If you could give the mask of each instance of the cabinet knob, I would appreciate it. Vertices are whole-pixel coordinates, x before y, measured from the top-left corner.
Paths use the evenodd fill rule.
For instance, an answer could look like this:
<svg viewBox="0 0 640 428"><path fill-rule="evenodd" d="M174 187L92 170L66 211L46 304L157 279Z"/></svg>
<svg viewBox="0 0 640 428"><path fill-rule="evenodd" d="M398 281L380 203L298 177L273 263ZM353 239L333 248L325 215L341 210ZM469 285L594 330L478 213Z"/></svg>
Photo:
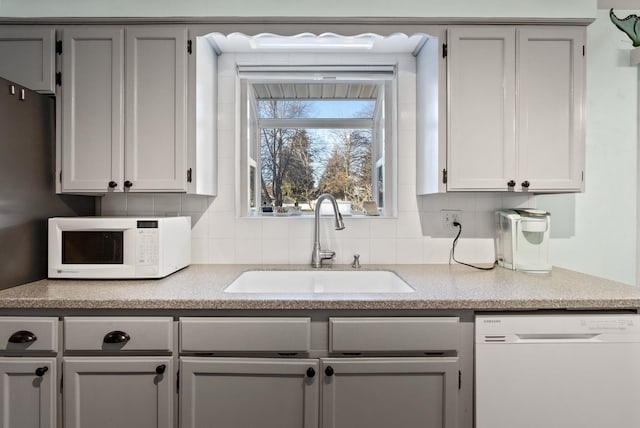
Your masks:
<svg viewBox="0 0 640 428"><path fill-rule="evenodd" d="M164 374L164 373L166 369L166 365L164 364L160 364L162 365L158 365L155 370L156 374L160 375Z"/></svg>
<svg viewBox="0 0 640 428"><path fill-rule="evenodd" d="M127 180L124 183L124 187L127 188L131 188L133 184L131 181Z"/></svg>
<svg viewBox="0 0 640 428"><path fill-rule="evenodd" d="M125 343L129 341L130 340L130 336L126 332L120 331L113 331L106 334L103 339L104 343Z"/></svg>
<svg viewBox="0 0 640 428"><path fill-rule="evenodd" d="M108 187L112 189L117 187L117 183L114 181L109 181L108 186Z"/></svg>
<svg viewBox="0 0 640 428"><path fill-rule="evenodd" d="M9 343L29 343L33 342L37 340L37 338L35 334L29 331L21 330L23 331L18 331L12 334L8 340Z"/></svg>
<svg viewBox="0 0 640 428"><path fill-rule="evenodd" d="M312 378L314 377L316 373L314 369L315 368L309 367L306 372L307 377Z"/></svg>
<svg viewBox="0 0 640 428"><path fill-rule="evenodd" d="M510 180L507 184L507 186L511 188L514 187L515 187L516 184L514 180Z"/></svg>
<svg viewBox="0 0 640 428"><path fill-rule="evenodd" d="M521 184L522 188L526 188L525 189L529 188L530 184L530 182L525 180Z"/></svg>
<svg viewBox="0 0 640 428"><path fill-rule="evenodd" d="M43 375L48 371L48 367L44 366L44 367L37 368L35 371L35 375L39 377L45 376Z"/></svg>
<svg viewBox="0 0 640 428"><path fill-rule="evenodd" d="M325 375L331 377L329 376L333 376L334 372L334 370L331 366L327 366L325 369Z"/></svg>

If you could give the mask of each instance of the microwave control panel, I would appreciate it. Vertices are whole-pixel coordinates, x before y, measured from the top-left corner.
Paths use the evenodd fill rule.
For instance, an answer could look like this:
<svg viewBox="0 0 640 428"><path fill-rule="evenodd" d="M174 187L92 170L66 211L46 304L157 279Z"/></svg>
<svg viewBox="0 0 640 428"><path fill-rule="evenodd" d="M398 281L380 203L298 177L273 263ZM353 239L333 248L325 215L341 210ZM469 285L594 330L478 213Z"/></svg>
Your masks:
<svg viewBox="0 0 640 428"><path fill-rule="evenodd" d="M159 256L158 233L157 222L137 222L140 223L155 223L155 227L146 224L142 227L138 224L136 241L136 265L140 266L147 265L157 265Z"/></svg>

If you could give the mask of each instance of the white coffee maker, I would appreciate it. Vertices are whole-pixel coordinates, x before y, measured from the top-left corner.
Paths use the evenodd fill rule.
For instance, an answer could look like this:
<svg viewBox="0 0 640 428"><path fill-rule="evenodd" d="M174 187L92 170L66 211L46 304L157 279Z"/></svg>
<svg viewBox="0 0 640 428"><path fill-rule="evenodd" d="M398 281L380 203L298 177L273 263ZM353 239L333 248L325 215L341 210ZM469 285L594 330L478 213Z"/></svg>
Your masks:
<svg viewBox="0 0 640 428"><path fill-rule="evenodd" d="M541 210L525 208L521 209L506 209L496 211L496 224L497 228L495 246L498 265L508 269L527 272L550 272L552 268L549 259L550 213Z"/></svg>

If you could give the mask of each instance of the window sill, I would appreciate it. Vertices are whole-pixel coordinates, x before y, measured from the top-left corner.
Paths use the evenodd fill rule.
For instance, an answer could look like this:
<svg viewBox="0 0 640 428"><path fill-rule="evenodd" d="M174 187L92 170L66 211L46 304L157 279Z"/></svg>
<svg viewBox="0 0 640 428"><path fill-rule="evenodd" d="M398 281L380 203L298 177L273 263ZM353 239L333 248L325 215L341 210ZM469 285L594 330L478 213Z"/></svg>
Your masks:
<svg viewBox="0 0 640 428"><path fill-rule="evenodd" d="M313 219L316 217L312 214L290 215L278 215L274 214L270 215L266 215L239 216L242 219L259 219L263 218L268 219ZM393 219L397 217L392 216L378 215L380 216L356 215L343 215L343 218L347 220L354 219ZM334 215L321 215L321 218L331 219Z"/></svg>

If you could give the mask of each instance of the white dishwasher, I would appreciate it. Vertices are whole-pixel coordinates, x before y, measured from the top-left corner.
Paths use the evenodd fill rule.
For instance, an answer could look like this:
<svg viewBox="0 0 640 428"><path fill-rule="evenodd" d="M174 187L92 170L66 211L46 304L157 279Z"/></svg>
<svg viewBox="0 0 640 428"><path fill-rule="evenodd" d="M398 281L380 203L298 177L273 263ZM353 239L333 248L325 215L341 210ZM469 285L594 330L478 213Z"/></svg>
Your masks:
<svg viewBox="0 0 640 428"><path fill-rule="evenodd" d="M476 428L640 428L640 316L635 314L574 314L548 315L476 315L475 396Z"/></svg>

